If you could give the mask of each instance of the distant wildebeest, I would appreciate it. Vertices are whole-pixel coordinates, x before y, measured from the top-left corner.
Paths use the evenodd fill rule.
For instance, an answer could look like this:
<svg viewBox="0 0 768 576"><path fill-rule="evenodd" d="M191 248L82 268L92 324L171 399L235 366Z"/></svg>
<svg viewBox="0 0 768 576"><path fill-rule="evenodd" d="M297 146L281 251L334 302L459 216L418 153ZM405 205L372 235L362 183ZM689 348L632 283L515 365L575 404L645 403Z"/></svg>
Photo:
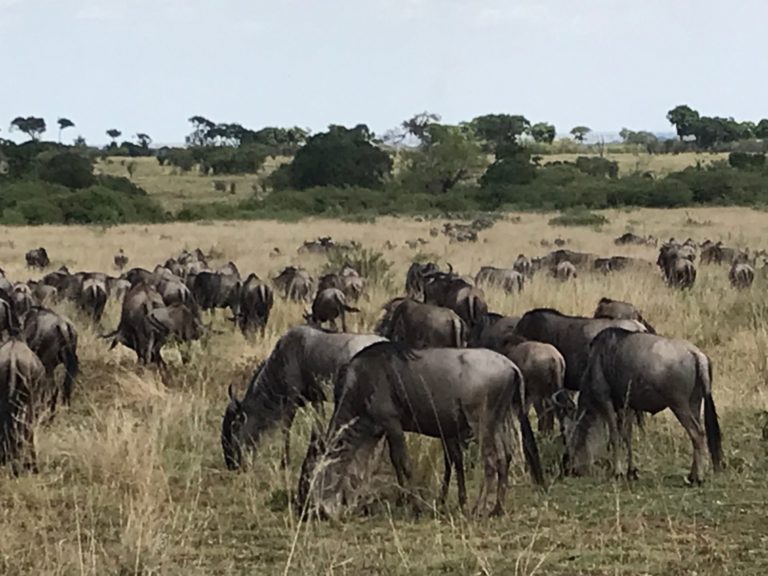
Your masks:
<svg viewBox="0 0 768 576"><path fill-rule="evenodd" d="M684 289L690 289L694 285L696 278L696 271L694 263L695 257L695 250L689 246L670 243L665 243L660 249L657 264L662 271L668 284L673 287Z"/></svg>
<svg viewBox="0 0 768 576"><path fill-rule="evenodd" d="M298 254L310 253L311 254L320 254L329 252L336 247L335 243L330 236L326 237L321 237L316 240L308 241L304 241L302 245L297 249Z"/></svg>
<svg viewBox="0 0 768 576"><path fill-rule="evenodd" d="M521 273L512 269L503 269L490 266L483 266L477 274L475 278L475 284L479 286L483 285L492 287L499 288L508 293L522 292L525 282L525 276Z"/></svg>
<svg viewBox="0 0 768 576"><path fill-rule="evenodd" d="M114 337L110 349L120 343L131 349L136 353L138 361L144 364L161 362L161 358L155 355L152 345L152 329L147 320L147 315L155 309L164 307L165 305L161 296L153 286L142 283L137 283L126 294L123 301L119 325L114 332L105 336L105 338Z"/></svg>
<svg viewBox="0 0 768 576"><path fill-rule="evenodd" d="M100 322L105 309L108 297L106 283L94 278L84 279L77 303L79 308L84 312L88 314L94 322Z"/></svg>
<svg viewBox="0 0 768 576"><path fill-rule="evenodd" d="M693 461L688 480L694 484L701 483L704 445L706 441L716 471L721 468L721 434L712 393L712 368L709 358L697 348L687 341L648 334L632 333L618 328L603 330L592 342L588 364L583 377L576 414L571 413L574 418L568 440L568 460L571 472L582 472L586 459L588 433L597 418L604 419L608 425L610 442L613 452L614 474L620 474L619 435L623 436L627 451L627 473L630 478L637 476L632 453L632 413L647 412L654 414L669 408L687 432L693 444ZM704 428L700 419L702 400L704 404Z"/></svg>
<svg viewBox="0 0 768 576"><path fill-rule="evenodd" d="M486 513L488 495L496 482L496 502L491 514L502 514L508 479L508 470L513 451L512 416L517 416L521 429L524 451L533 479L538 485L544 482L537 446L523 404L523 379L519 369L507 358L490 350L438 348L412 352L398 344L385 342L373 345L359 352L339 374L334 388L335 409L326 434L312 439L322 446L309 446L308 455L313 461L325 456L319 466L305 460L299 485L299 502L307 501L321 513L336 517L344 504L354 501L354 485L382 436L388 439L390 457L400 486L404 487L411 475L404 432L414 432L442 440L445 467L440 498L443 502L447 495L452 467L456 468L460 506L464 507L466 499L463 459L463 451L470 438L478 438L484 471L484 479L475 508L480 513Z"/></svg>
<svg viewBox="0 0 768 576"><path fill-rule="evenodd" d="M534 271L531 260L523 254L519 254L514 263L513 264L513 269L527 278L532 278Z"/></svg>
<svg viewBox="0 0 768 576"><path fill-rule="evenodd" d="M467 342L467 327L457 314L449 309L429 304L425 304L406 298L397 298L384 305L385 314L374 331L392 341L405 343L410 347L417 349L443 347L465 347Z"/></svg>
<svg viewBox="0 0 768 576"><path fill-rule="evenodd" d="M592 264L597 257L596 255L589 253L578 252L566 249L560 249L550 253L543 258L543 265L551 269L556 268L561 262L570 262L577 270L588 271L592 266Z"/></svg>
<svg viewBox="0 0 768 576"><path fill-rule="evenodd" d="M572 262L568 261L563 261L558 264L552 269L552 274L554 278L561 281L565 281L573 279L577 277L577 273L576 268Z"/></svg>
<svg viewBox="0 0 768 576"><path fill-rule="evenodd" d="M32 268L45 269L51 264L46 250L43 246L38 248L34 249L27 252L25 256L27 267Z"/></svg>
<svg viewBox="0 0 768 576"><path fill-rule="evenodd" d="M549 343L556 347L566 360L565 389L578 391L583 372L587 364L589 353L589 346L594 337L608 327L620 327L631 331L646 332L645 326L634 320L597 319L565 315L555 310L547 309L535 309L525 313L517 324L514 332L527 340Z"/></svg>
<svg viewBox="0 0 768 576"><path fill-rule="evenodd" d="M50 309L35 307L30 311L25 320L22 334L25 341L32 351L37 355L45 369L45 388L40 399L49 402L50 412L54 414L60 394L64 405L70 405L75 380L79 372L79 361L77 353L78 343L78 334L72 322ZM64 368L64 377L59 385L55 380L55 368L62 364Z"/></svg>
<svg viewBox="0 0 768 576"><path fill-rule="evenodd" d="M422 264L414 261L410 266L407 272L405 288L407 297L414 299L423 299L424 295L424 278L439 271L438 266L432 262Z"/></svg>
<svg viewBox="0 0 768 576"><path fill-rule="evenodd" d="M45 370L40 360L30 348L22 341L14 338L0 346L0 465L10 464L15 474L25 470L36 471L36 458L34 438L34 429L38 402Z"/></svg>
<svg viewBox="0 0 768 576"><path fill-rule="evenodd" d="M122 271L128 263L129 259L125 254L123 248L120 248L114 256L113 261L116 269L122 272Z"/></svg>
<svg viewBox="0 0 768 576"><path fill-rule="evenodd" d="M330 288L335 288L341 290L349 302L357 302L363 294L365 283L364 279L351 267L345 267L340 274L333 273L324 275L319 279L317 291L320 292L325 289Z"/></svg>
<svg viewBox="0 0 768 576"><path fill-rule="evenodd" d="M614 239L614 244L619 245L642 245L655 246L657 243L657 239L652 236L643 237L630 232L628 232Z"/></svg>
<svg viewBox="0 0 768 576"><path fill-rule="evenodd" d="M618 320L618 319L631 320L635 320L644 325L648 333L656 334L655 330L644 318L638 309L631 303L604 297L599 301L592 318L604 318Z"/></svg>
<svg viewBox="0 0 768 576"><path fill-rule="evenodd" d="M307 326L300 326L291 329L279 339L273 350L264 363L254 374L242 400L236 398L230 385L229 394L230 401L223 416L221 438L225 461L228 469L238 469L242 464L242 449L255 449L263 434L281 424L284 436L284 449L283 464L287 465L290 459L290 429L297 409L311 403L319 410L326 397L323 382L334 379L340 367L347 363L359 350L384 339L378 335L333 334Z"/></svg>
<svg viewBox="0 0 768 576"><path fill-rule="evenodd" d="M348 305L344 293L340 290L336 288L326 288L316 294L311 309L310 313L305 314L305 318L310 324L320 327L324 323L329 323L333 331L337 331L336 319L340 318L343 333L347 331L346 318L346 312L356 313L361 311L359 309Z"/></svg>
<svg viewBox="0 0 768 576"><path fill-rule="evenodd" d="M729 271L729 282L734 288L741 289L751 288L754 280L754 269L748 263L739 263L734 261Z"/></svg>
<svg viewBox="0 0 768 576"><path fill-rule="evenodd" d="M724 246L721 241L708 244L706 247L702 247L700 259L702 264L732 264L739 254L739 252L734 248Z"/></svg>
<svg viewBox="0 0 768 576"><path fill-rule="evenodd" d="M309 301L314 289L314 280L310 274L305 269L300 267L288 266L276 277L272 279L276 288L283 293L283 297L288 300L297 301Z"/></svg>
<svg viewBox="0 0 768 576"><path fill-rule="evenodd" d="M256 274L251 273L241 287L238 310L236 318L239 328L245 336L259 330L264 335L274 301L272 289L266 284L260 280Z"/></svg>

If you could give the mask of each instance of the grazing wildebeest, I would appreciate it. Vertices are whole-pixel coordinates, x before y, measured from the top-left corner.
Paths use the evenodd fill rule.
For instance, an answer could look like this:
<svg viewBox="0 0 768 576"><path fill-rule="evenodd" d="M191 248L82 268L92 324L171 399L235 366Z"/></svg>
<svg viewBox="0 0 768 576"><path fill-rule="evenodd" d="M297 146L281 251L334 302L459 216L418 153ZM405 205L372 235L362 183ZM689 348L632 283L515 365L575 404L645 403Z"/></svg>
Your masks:
<svg viewBox="0 0 768 576"><path fill-rule="evenodd" d="M360 310L347 304L345 295L341 290L334 288L326 288L316 294L311 309L311 313L305 314L305 319L311 324L319 327L326 322L330 323L332 330L337 331L336 319L340 318L343 332L347 332L346 319L346 312L356 313L361 311Z"/></svg>
<svg viewBox="0 0 768 576"><path fill-rule="evenodd" d="M205 329L196 312L183 304L174 304L174 305L155 308L146 314L146 322L149 340L147 345L149 358L162 365L163 361L160 351L170 336L179 342L188 342L199 340L203 335Z"/></svg>
<svg viewBox="0 0 768 576"><path fill-rule="evenodd" d="M589 353L589 345L593 338L604 329L611 327L620 327L631 331L646 332L645 326L634 320L597 319L565 315L555 310L547 309L535 309L525 313L517 324L514 332L527 340L549 343L556 347L566 360L565 389L578 391L582 374L587 364Z"/></svg>
<svg viewBox="0 0 768 576"><path fill-rule="evenodd" d="M721 469L721 434L712 393L712 371L710 359L697 348L685 340L667 338L656 335L635 333L617 328L603 330L592 342L588 364L583 377L574 427L567 444L571 470L578 473L582 469L586 454L588 432L598 417L607 421L613 456L614 473L620 473L619 442L620 429L627 449L628 477L638 475L633 463L632 446L632 412L647 412L655 414L667 408L671 410L689 435L693 446L693 461L688 480L693 484L701 483L704 445L707 442L715 471ZM704 425L703 430L700 419L702 400L704 404Z"/></svg>
<svg viewBox="0 0 768 576"><path fill-rule="evenodd" d="M124 297L119 325L114 332L105 336L105 338L114 337L110 349L120 343L133 350L137 355L138 361L145 364L155 362L160 364L161 358L155 355L151 346L152 329L147 322L147 316L153 309L165 307L161 296L153 286L139 282L131 288Z"/></svg>
<svg viewBox="0 0 768 576"><path fill-rule="evenodd" d="M195 301L203 311L213 311L217 308L228 308L234 313L237 309L237 303L241 282L238 274L223 274L218 272L202 271L195 276L192 291Z"/></svg>
<svg viewBox="0 0 768 576"><path fill-rule="evenodd" d="M39 248L28 251L25 256L27 267L43 269L49 266L50 262L46 249L43 247L39 247Z"/></svg>
<svg viewBox="0 0 768 576"><path fill-rule="evenodd" d="M53 286L47 285L37 281L34 286L32 293L34 298L40 306L48 306L58 301L58 290Z"/></svg>
<svg viewBox="0 0 768 576"><path fill-rule="evenodd" d="M318 409L326 399L322 381L334 379L338 370L363 348L384 339L377 335L340 334L330 333L307 326L300 326L291 329L279 339L270 355L254 374L242 400L236 398L230 385L229 393L230 401L223 416L221 438L225 462L229 470L240 468L243 448L255 449L262 435L279 424L283 426L284 448L283 465L289 462L290 428L297 409L311 403Z"/></svg>
<svg viewBox="0 0 768 576"><path fill-rule="evenodd" d="M492 287L500 288L508 293L520 292L524 289L525 279L522 273L516 271L511 269L503 269L490 266L483 266L477 274L475 278L475 284L479 286L484 285Z"/></svg>
<svg viewBox="0 0 768 576"><path fill-rule="evenodd" d="M108 299L106 283L96 278L88 278L83 281L81 291L77 302L80 309L88 314L94 322L100 322Z"/></svg>
<svg viewBox="0 0 768 576"><path fill-rule="evenodd" d="M656 333L655 329L646 321L638 309L631 303L603 297L599 302L593 314L593 318L622 319L631 320L635 320L644 325L647 331L652 334Z"/></svg>
<svg viewBox="0 0 768 576"><path fill-rule="evenodd" d="M118 252L114 256L113 261L116 269L122 272L122 271L128 263L129 259L125 254L123 248L119 248Z"/></svg>
<svg viewBox="0 0 768 576"><path fill-rule="evenodd" d="M13 290L10 295L11 297L11 305L13 308L14 314L18 319L22 320L29 311L35 304L35 302L32 296L32 292L28 285L24 283L17 283L13 286Z"/></svg>
<svg viewBox="0 0 768 576"><path fill-rule="evenodd" d="M543 265L551 269L556 268L561 262L570 262L574 267L583 271L589 270L592 266L593 261L598 257L594 254L577 252L566 249L560 249L550 253L543 258Z"/></svg>
<svg viewBox="0 0 768 576"><path fill-rule="evenodd" d="M312 277L305 269L298 267L288 266L276 277L272 279L276 288L282 292L285 299L289 299L293 301L308 301L313 291L314 281Z"/></svg>
<svg viewBox="0 0 768 576"><path fill-rule="evenodd" d="M476 348L488 348L494 350L500 349L515 333L516 326L520 319L518 316L505 316L495 313L487 313L484 317L482 321L475 325L470 332L468 340L468 346Z"/></svg>
<svg viewBox="0 0 768 576"><path fill-rule="evenodd" d="M440 271L436 263L430 262L422 264L417 262L413 262L407 271L405 289L408 297L414 299L424 298L424 281L425 277Z"/></svg>
<svg viewBox="0 0 768 576"><path fill-rule="evenodd" d="M555 279L562 281L566 281L577 277L577 273L576 268L572 262L568 261L563 261L558 264L552 269L552 274Z"/></svg>
<svg viewBox="0 0 768 576"><path fill-rule="evenodd" d="M130 289L132 286L130 282L123 278L107 278L107 289L108 295L116 300L122 301L125 295Z"/></svg>
<svg viewBox="0 0 768 576"><path fill-rule="evenodd" d="M483 290L474 286L467 279L459 277L452 273L445 273L437 272L424 277L424 299L425 303L446 307L456 312L471 330L488 313L488 309Z"/></svg>
<svg viewBox="0 0 768 576"><path fill-rule="evenodd" d="M410 478L410 466L405 443L405 432L414 432L443 440L445 468L440 499L446 498L452 467L456 467L461 507L466 503L462 449L471 437L478 439L484 470L484 479L475 509L485 513L489 493L495 480L497 484L496 502L492 514L502 514L513 447L512 416L516 415L520 424L525 455L535 482L543 485L543 476L537 446L523 404L523 380L519 369L507 358L490 350L472 349L435 348L414 352L397 344L385 342L373 345L358 353L340 373L334 388L335 409L323 442L328 444L324 450L310 449L309 455L327 454L313 483L306 478L314 473L312 464L301 467L305 477L299 482L302 487L311 486L310 494L298 494L300 502L308 497L319 512L337 516L340 506L352 499L350 489L356 481L359 467L364 466L378 442L384 435L388 440L390 455L400 487Z"/></svg>
<svg viewBox="0 0 768 576"><path fill-rule="evenodd" d="M364 281L353 269L349 268L350 273L344 274L343 272L340 274L332 273L323 275L319 280L317 289L318 293L328 288L335 288L341 290L349 302L357 302L362 295L365 285Z"/></svg>
<svg viewBox="0 0 768 576"><path fill-rule="evenodd" d="M450 309L423 303L406 298L397 298L384 305L385 313L374 332L392 341L404 343L415 349L444 347L465 347L467 342L466 326L459 316Z"/></svg>
<svg viewBox="0 0 768 576"><path fill-rule="evenodd" d="M256 274L251 273L241 287L238 311L236 318L239 327L243 334L247 335L259 329L263 337L274 301L272 289L268 285L261 281Z"/></svg>
<svg viewBox="0 0 768 576"><path fill-rule="evenodd" d="M52 310L40 307L35 307L30 311L25 320L22 334L25 341L30 348L38 357L44 366L46 375L46 384L44 393L40 399L49 401L51 414L55 411L59 395L61 394L63 404L70 405L75 380L79 371L79 361L77 353L78 341L78 334L72 322ZM60 385L55 382L55 368L62 364L64 368L64 376Z"/></svg>
<svg viewBox="0 0 768 576"><path fill-rule="evenodd" d="M697 275L695 265L691 260L684 258L676 258L671 261L667 270L667 280L670 286L682 289L691 289L695 282Z"/></svg>
<svg viewBox="0 0 768 576"><path fill-rule="evenodd" d="M36 409L45 370L40 360L30 348L22 341L14 338L0 346L0 465L11 464L16 475L22 470L36 471L36 458L34 440L34 427L36 416Z"/></svg>
<svg viewBox="0 0 768 576"><path fill-rule="evenodd" d="M729 281L732 287L739 289L744 289L749 288L752 286L754 279L754 269L748 263L739 263L734 261L729 271Z"/></svg>
<svg viewBox="0 0 768 576"><path fill-rule="evenodd" d="M155 278L153 272L145 269L136 267L138 268L133 268L123 274L122 277L129 282L132 287L141 283L150 285L154 284Z"/></svg>
<svg viewBox="0 0 768 576"><path fill-rule="evenodd" d="M550 399L557 393L564 389L565 374L566 368L565 360L558 350L552 345L540 342L527 341L518 336L512 336L504 342L502 346L494 351L502 354L514 362L522 372L524 378L525 402L526 413L533 407L537 415L539 432L551 432L554 427L554 410Z"/></svg>
<svg viewBox="0 0 768 576"><path fill-rule="evenodd" d="M615 239L614 242L617 245L626 245L630 244L639 245L647 245L651 246L656 245L657 239L652 236L642 237L631 232L627 232Z"/></svg>

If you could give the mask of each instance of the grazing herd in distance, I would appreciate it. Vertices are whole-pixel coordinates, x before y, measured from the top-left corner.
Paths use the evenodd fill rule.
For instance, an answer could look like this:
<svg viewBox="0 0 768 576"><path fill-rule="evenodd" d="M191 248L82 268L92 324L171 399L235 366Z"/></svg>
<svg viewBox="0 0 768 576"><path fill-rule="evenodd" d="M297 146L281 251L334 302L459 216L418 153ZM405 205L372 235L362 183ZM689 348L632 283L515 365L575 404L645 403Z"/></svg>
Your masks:
<svg viewBox="0 0 768 576"><path fill-rule="evenodd" d="M119 276L100 272L71 272L65 267L44 274L39 281L13 282L0 268L0 464L10 464L15 472L37 469L33 433L36 421L70 403L79 371L77 328L54 308L60 301L71 301L91 323L100 324L109 298L121 302L119 325L103 337L133 350L139 363L163 367L162 347L168 342L192 342L216 331L202 317L223 308L245 336L264 336L276 298L308 304L304 324L284 332L267 358L256 368L241 399L231 387L221 426L221 444L227 468L240 469L266 433L279 428L283 434L283 465L290 465L290 427L299 409L310 404L321 415L328 401L334 408L325 430L316 418L299 477L296 501L307 509L334 516L353 505L370 458L383 437L399 484L406 487L411 475L405 431L442 439L445 468L439 501L445 501L453 472L456 476L461 508L467 503L463 456L470 441L478 442L484 477L474 509L479 513L502 513L511 463L518 441L535 485L547 482L528 412L535 410L539 434L555 434L557 421L563 440L563 473L584 474L591 460L588 433L600 421L607 425L615 474L637 477L632 450L632 426L645 414L670 409L691 439L694 457L687 480L694 485L703 479L705 445L716 471L722 467L721 435L713 396L712 367L708 356L687 341L661 336L633 304L602 297L591 317L568 316L552 309L534 309L517 316L503 316L489 310L484 288L518 294L542 271L565 283L582 274L654 269L651 261L623 256L601 257L560 247L543 257L518 256L509 268L483 266L473 279L432 263L411 263L405 278L405 295L387 301L373 334L349 334L345 315L360 312L360 302L367 298L368 281L351 264L316 280L305 268L290 265L266 282L253 272L243 277L233 261L214 269L201 249L186 250L151 269L127 268L129 259L122 249L113 258ZM661 244L656 264L670 288L689 289L695 285L697 258L701 265L727 265L730 284L739 290L752 286L755 266L767 253L729 248L718 242L671 241ZM338 245L328 237L302 244L299 254L359 248L356 244ZM28 268L44 271L51 265L48 253L42 246L25 254ZM614 243L658 246L657 239L626 233ZM622 441L628 454L625 471L618 455ZM57 379L56 367L63 366L63 376Z"/></svg>

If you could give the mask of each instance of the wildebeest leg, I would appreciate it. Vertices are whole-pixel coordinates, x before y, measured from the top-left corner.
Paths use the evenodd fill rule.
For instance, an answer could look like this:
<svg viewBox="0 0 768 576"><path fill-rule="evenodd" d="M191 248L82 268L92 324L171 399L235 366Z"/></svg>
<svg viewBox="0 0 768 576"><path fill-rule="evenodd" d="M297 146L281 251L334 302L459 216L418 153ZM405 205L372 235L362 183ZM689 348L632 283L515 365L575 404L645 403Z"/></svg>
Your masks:
<svg viewBox="0 0 768 576"><path fill-rule="evenodd" d="M462 448L460 440L456 440L453 446L454 446L455 451L452 456L456 470L459 504L462 510L465 510L466 504L466 491L465 474Z"/></svg>
<svg viewBox="0 0 768 576"><path fill-rule="evenodd" d="M544 399L538 398L532 402L536 413L538 422L538 431L543 434L552 432L554 428L554 413L545 403Z"/></svg>
<svg viewBox="0 0 768 576"><path fill-rule="evenodd" d="M622 434L627 451L627 479L632 480L638 479L638 471L634 466L633 460L632 439L632 433L633 423L636 417L636 413L631 410L622 413L622 420L621 424Z"/></svg>
<svg viewBox="0 0 768 576"><path fill-rule="evenodd" d="M450 441L446 440L443 447L444 449L444 472L439 501L441 506L445 504L449 488L453 464L450 452Z"/></svg>
<svg viewBox="0 0 768 576"><path fill-rule="evenodd" d="M290 431L296 412L296 405L291 404L285 408L283 415L283 429L284 451L283 457L281 461L281 468L286 469L290 463Z"/></svg>
<svg viewBox="0 0 768 576"><path fill-rule="evenodd" d="M693 460L691 470L687 480L692 484L696 485L701 483L701 466L705 441L705 434L701 423L697 415L693 413L690 408L686 407L672 408L673 412L690 437L693 447Z"/></svg>
<svg viewBox="0 0 768 576"><path fill-rule="evenodd" d="M404 434L399 422L390 422L385 425L385 434L388 441L390 453L390 458L396 473L398 483L403 489L406 485L406 482L410 479L411 475Z"/></svg>
<svg viewBox="0 0 768 576"><path fill-rule="evenodd" d="M617 424L618 417L616 411L610 402L597 404L597 407L607 423L609 431L609 443L612 454L614 476L621 476L620 456L619 452L620 448L618 422Z"/></svg>
<svg viewBox="0 0 768 576"><path fill-rule="evenodd" d="M345 313L342 309L341 316L342 332L346 333L347 331L346 321L345 317Z"/></svg>

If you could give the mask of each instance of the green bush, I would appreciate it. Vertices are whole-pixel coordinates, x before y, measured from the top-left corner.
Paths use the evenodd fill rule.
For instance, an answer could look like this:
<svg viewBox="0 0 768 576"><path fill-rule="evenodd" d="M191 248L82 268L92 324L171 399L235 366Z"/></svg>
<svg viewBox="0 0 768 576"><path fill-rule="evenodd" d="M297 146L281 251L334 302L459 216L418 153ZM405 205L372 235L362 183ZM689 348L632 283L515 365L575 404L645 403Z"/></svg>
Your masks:
<svg viewBox="0 0 768 576"><path fill-rule="evenodd" d="M564 211L558 216L549 220L548 224L554 226L585 226L598 227L608 223L608 220L605 216L591 212L584 208L578 208Z"/></svg>
<svg viewBox="0 0 768 576"><path fill-rule="evenodd" d="M39 178L47 182L64 186L73 189L86 188L94 184L95 180L92 163L89 159L77 153L71 152L62 152L51 156L43 155L39 158L38 174Z"/></svg>

